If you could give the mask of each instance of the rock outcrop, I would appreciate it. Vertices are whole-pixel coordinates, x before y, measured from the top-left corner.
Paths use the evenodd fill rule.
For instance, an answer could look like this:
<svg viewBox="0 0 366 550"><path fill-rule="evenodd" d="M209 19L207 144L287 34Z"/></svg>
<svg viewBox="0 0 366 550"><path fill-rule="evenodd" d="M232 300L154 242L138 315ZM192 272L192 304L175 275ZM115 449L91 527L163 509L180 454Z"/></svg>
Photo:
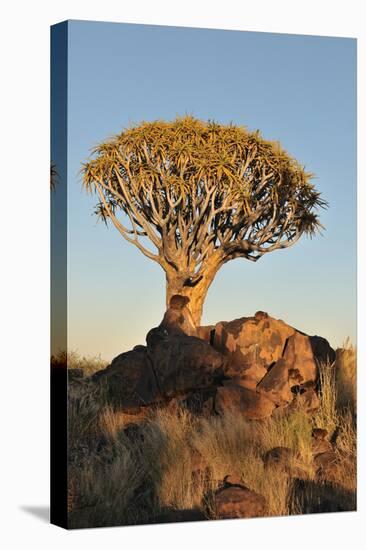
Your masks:
<svg viewBox="0 0 366 550"><path fill-rule="evenodd" d="M274 403L265 396L257 392L235 384L236 383L227 383L222 387L218 387L215 402L215 409L218 414L222 414L226 411L241 414L247 418L253 420L259 420L270 417L275 407Z"/></svg>
<svg viewBox="0 0 366 550"><path fill-rule="evenodd" d="M266 370L282 356L287 339L295 332L293 328L280 321L272 318L262 312L257 312L254 317L245 317L229 322L220 322L215 326L212 341L213 347L228 357L226 372L229 377L238 376L243 377L249 375L259 382L263 376L263 368Z"/></svg>
<svg viewBox="0 0 366 550"><path fill-rule="evenodd" d="M174 334L162 333L160 329L153 329L148 335L147 339L148 345L147 352L155 373L158 386L162 394L167 397L171 397L194 390L208 388L223 378L225 358L205 341L195 337L182 334Z"/></svg>
<svg viewBox="0 0 366 550"><path fill-rule="evenodd" d="M159 391L156 379L151 362L147 354L147 348L143 346L137 346L133 350L119 355L114 359L108 367L98 372L93 375L93 380L102 385L107 393L107 399L115 406L119 407L127 412L136 412L140 407L144 407L161 401L162 397Z"/></svg>
<svg viewBox="0 0 366 550"><path fill-rule="evenodd" d="M163 402L166 403L168 399L178 396L186 398L195 391L211 388L223 378L223 367L226 359L205 341L195 337L175 333L170 335L163 329L159 327L150 331L147 336L148 346L136 346L133 350L117 356L107 368L94 374L93 380L103 385L107 392L108 400L114 405L128 412L132 412L139 408Z"/></svg>
<svg viewBox="0 0 366 550"><path fill-rule="evenodd" d="M124 353L115 358L107 368L95 374L92 379L99 383L103 382L107 388L109 398L123 410L130 411L153 405L185 407L197 414L222 414L230 410L251 420L261 420L275 413L290 412L300 408L311 414L319 407L319 399L317 395L318 365L320 361L331 361L335 353L324 338L308 336L283 322L273 318L264 312L258 312L252 317L246 317L206 327L194 327L184 297L174 296L161 324L148 332L146 339L147 346L136 346L132 351Z"/></svg>

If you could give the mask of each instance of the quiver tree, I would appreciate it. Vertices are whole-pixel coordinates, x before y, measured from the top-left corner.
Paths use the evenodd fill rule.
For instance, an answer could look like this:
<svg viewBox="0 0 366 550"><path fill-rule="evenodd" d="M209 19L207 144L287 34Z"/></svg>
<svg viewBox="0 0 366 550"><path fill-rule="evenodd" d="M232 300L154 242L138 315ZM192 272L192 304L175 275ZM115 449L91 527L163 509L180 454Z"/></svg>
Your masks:
<svg viewBox="0 0 366 550"><path fill-rule="evenodd" d="M217 271L228 261L238 258L256 261L266 253L292 246L305 233L311 236L320 226L316 210L326 205L310 181L312 176L276 142L265 141L258 131L250 132L242 127L200 121L188 116L171 121L146 122L131 128L95 147L91 160L83 165L83 184L88 190L97 192L99 199L95 212L106 222L111 221L125 239L139 248L141 252L161 265L165 272L167 285L167 303L174 294L186 295L190 300L189 306L196 325L200 323L204 299Z"/></svg>

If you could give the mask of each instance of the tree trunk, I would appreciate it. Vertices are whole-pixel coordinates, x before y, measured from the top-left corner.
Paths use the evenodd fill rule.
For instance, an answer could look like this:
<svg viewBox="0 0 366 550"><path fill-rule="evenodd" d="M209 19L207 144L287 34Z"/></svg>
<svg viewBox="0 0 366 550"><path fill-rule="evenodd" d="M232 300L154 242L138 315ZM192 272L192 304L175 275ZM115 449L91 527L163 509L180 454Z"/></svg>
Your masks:
<svg viewBox="0 0 366 550"><path fill-rule="evenodd" d="M206 269L197 283L191 283L189 278L183 278L180 274L175 271L171 271L166 274L166 305L168 308L171 297L177 294L188 297L190 301L188 305L191 314L196 327L200 326L202 314L203 306L208 290L219 268L219 265L213 265L210 269Z"/></svg>

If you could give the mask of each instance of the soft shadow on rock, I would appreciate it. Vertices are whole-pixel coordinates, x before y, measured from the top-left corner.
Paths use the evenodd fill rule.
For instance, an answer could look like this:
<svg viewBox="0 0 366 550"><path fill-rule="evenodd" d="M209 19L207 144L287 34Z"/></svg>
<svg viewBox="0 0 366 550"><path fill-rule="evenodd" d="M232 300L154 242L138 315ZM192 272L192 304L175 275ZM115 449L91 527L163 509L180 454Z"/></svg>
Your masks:
<svg viewBox="0 0 366 550"><path fill-rule="evenodd" d="M49 506L21 506L20 509L25 512L45 522L49 523L50 519L50 510Z"/></svg>

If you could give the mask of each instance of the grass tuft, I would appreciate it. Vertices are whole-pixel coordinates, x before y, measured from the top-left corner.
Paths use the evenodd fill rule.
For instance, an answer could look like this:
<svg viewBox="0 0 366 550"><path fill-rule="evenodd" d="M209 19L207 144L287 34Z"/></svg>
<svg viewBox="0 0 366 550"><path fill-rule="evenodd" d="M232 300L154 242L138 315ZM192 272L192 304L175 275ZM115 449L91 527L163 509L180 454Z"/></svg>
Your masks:
<svg viewBox="0 0 366 550"><path fill-rule="evenodd" d="M229 412L222 416L196 417L183 408L176 411L165 409L150 410L146 415L128 415L113 409L87 377L69 383L69 511L71 527L102 526L153 522L173 511L199 510L206 517L214 517L212 495L227 475L235 476L241 483L265 497L268 516L356 509L356 351L350 345L338 351L335 365L320 365L320 408L312 417L301 410L281 414L262 421L249 421L239 415ZM331 477L319 479L313 463L312 432L314 427L325 428L334 444L338 467ZM293 452L293 458L288 468L265 467L263 460L265 453L275 447L289 447ZM84 367L86 373L93 370L99 359ZM77 359L76 364L80 366L84 360Z"/></svg>

